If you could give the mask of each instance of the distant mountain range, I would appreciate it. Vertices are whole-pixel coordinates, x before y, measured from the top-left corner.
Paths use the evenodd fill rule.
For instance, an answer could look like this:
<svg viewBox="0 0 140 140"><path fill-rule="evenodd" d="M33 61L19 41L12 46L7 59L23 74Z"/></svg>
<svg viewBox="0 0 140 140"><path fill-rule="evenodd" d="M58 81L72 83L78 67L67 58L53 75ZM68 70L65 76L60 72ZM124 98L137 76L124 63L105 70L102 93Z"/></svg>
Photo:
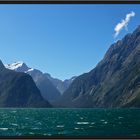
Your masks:
<svg viewBox="0 0 140 140"><path fill-rule="evenodd" d="M47 77L59 91L62 95L68 88L74 80L76 77L76 76L71 77L73 78L67 79L63 81L59 79L51 77L51 75L47 73L45 74Z"/></svg>
<svg viewBox="0 0 140 140"><path fill-rule="evenodd" d="M63 94L63 92L67 89L74 79L75 77L72 78L64 81L51 77L51 75L47 73L43 73L39 70L31 68L28 67L24 62L20 61L19 62L15 62L11 64L5 64L5 67L8 69L13 70L17 72L23 72L29 74L33 79L40 91L44 99L47 100L52 103L59 98L60 98L61 94Z"/></svg>
<svg viewBox="0 0 140 140"><path fill-rule="evenodd" d="M98 108L98 107L102 108L125 107L140 107L140 26L138 26L138 27L132 34L128 34L122 39L111 45L104 57L98 64L94 69L87 73L81 75L77 77L69 87L64 93L59 101L55 102L57 106L66 107L92 107Z"/></svg>
<svg viewBox="0 0 140 140"><path fill-rule="evenodd" d="M20 72L16 72L5 68L2 62L0 60L0 107L21 107L40 108L52 107L49 102L43 99L39 90L36 86L32 78L32 77L27 74Z"/></svg>

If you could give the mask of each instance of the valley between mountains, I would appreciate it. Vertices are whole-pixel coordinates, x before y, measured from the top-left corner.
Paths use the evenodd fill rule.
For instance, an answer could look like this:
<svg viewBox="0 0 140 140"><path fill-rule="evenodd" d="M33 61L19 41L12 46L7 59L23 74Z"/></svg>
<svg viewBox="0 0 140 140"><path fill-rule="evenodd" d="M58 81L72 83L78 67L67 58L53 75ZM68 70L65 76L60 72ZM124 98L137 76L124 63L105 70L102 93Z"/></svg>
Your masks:
<svg viewBox="0 0 140 140"><path fill-rule="evenodd" d="M63 81L53 77L47 73L43 73L39 70L32 68L28 66L23 62L15 62L11 64L3 64L0 60L0 107L14 107L43 108L54 107L77 108L140 108L140 26L138 26L134 32L126 35L123 39L118 41L110 46L103 59L98 63L96 67L89 72L83 74L79 76L75 76L69 79Z"/></svg>

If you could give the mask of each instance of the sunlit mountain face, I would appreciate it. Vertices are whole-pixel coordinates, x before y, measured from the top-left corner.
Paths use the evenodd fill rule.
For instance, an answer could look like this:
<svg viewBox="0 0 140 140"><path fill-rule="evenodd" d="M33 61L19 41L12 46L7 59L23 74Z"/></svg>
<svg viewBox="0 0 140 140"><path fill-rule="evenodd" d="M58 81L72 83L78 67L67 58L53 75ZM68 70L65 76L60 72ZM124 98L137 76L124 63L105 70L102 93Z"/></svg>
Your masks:
<svg viewBox="0 0 140 140"><path fill-rule="evenodd" d="M127 34L122 40L120 40L113 44L111 46L106 53L104 57L93 70L80 76L76 78L69 88L65 92L62 97L59 105L63 106L72 107L100 107L104 108L123 107L140 107L140 91L139 87L140 81L140 26L138 26L135 31L131 34Z"/></svg>

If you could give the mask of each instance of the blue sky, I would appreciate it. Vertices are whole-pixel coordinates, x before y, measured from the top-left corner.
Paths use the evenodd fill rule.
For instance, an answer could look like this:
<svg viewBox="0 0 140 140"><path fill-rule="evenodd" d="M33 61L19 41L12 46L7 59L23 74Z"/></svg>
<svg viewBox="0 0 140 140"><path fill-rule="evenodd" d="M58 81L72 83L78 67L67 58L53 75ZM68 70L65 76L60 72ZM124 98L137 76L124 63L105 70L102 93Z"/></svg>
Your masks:
<svg viewBox="0 0 140 140"><path fill-rule="evenodd" d="M75 4L67 5L40 5L16 5L0 5L0 59L5 63L12 63L16 61L23 61L31 67L39 69L44 72L50 73L54 77L59 78L63 80L71 77L75 75L79 75L83 73L87 72L94 68L98 62L102 59L105 53L112 43L117 40L122 38L126 34L133 31L140 23L140 5L128 5L124 4L120 5L115 5L111 4L109 5L93 4L87 5L81 4L73 5ZM126 14L130 13L131 11L135 11L135 16L131 18L127 26L128 30L123 29L115 40L113 38L115 26L125 18Z"/></svg>

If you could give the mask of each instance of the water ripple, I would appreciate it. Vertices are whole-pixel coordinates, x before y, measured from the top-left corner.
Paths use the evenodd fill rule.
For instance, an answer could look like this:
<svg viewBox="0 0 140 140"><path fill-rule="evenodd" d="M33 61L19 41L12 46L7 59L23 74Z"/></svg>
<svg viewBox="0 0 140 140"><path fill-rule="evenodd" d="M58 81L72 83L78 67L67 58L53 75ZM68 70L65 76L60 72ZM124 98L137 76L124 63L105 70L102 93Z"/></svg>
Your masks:
<svg viewBox="0 0 140 140"><path fill-rule="evenodd" d="M77 122L77 124L89 124L89 122Z"/></svg>

